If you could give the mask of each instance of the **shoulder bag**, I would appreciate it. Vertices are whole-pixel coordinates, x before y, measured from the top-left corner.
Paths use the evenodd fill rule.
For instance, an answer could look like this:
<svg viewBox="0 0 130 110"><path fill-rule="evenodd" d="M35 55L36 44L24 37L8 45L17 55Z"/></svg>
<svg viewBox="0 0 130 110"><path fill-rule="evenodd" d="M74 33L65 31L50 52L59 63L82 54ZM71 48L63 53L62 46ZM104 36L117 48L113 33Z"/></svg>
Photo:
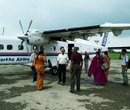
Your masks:
<svg viewBox="0 0 130 110"><path fill-rule="evenodd" d="M110 68L108 66L106 63L103 63L101 67L102 70L104 71Z"/></svg>

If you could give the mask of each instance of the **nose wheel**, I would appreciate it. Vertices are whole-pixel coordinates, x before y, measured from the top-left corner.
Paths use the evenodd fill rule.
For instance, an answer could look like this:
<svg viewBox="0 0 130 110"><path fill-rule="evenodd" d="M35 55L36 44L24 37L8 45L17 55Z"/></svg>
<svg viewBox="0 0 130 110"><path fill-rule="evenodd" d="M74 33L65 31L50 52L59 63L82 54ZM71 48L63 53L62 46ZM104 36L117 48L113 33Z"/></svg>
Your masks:
<svg viewBox="0 0 130 110"><path fill-rule="evenodd" d="M58 74L58 70L56 66L54 66L50 69L50 73L53 75L57 75Z"/></svg>

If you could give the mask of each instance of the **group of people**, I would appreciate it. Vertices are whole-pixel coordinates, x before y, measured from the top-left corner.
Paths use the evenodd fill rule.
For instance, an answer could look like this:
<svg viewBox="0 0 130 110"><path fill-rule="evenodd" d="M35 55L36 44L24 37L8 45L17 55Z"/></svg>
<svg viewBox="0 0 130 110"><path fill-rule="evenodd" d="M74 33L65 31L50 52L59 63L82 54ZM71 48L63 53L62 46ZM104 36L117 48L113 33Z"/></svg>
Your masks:
<svg viewBox="0 0 130 110"><path fill-rule="evenodd" d="M75 81L75 76L77 80L77 91L80 91L80 77L83 64L82 54L81 56L81 54L77 52L77 48L75 47L72 48L72 52L71 59L70 68L69 70L71 74L70 79L70 86L71 84L70 91L68 92L74 93ZM65 49L61 49L61 54L58 55L57 60L57 67L59 71L58 70L58 75L59 79L58 84L60 84L61 80L64 87L65 84L66 78L66 68L68 65L69 59L68 61L68 56L69 55L65 54ZM63 72L63 81L61 79L61 75Z"/></svg>
<svg viewBox="0 0 130 110"><path fill-rule="evenodd" d="M97 84L103 84L108 81L107 80L109 74L107 73L109 73L109 69L108 69L104 71L103 71L101 67L103 64L104 63L105 63L109 66L107 67L110 67L110 57L108 55L107 51L105 51L104 55L105 53L104 57L101 53L101 51L99 48L98 51L97 50L96 55L93 59L89 68L88 75L90 78L93 73L94 79L94 83Z"/></svg>
<svg viewBox="0 0 130 110"><path fill-rule="evenodd" d="M109 58L108 54L106 50L104 54L105 54L103 58L103 55L101 53L100 48L96 53L96 55L93 59L90 66L88 73L88 75L90 78L93 73L94 79L95 84L105 84L103 83L107 82L108 77L109 73L109 69L108 69L104 71L102 71L101 67L103 63L105 63L109 66L107 67L110 67L110 56ZM119 59L122 59L122 65L121 63L122 70L123 82L123 86L127 86L128 84L128 77L127 72L129 65L129 58L127 54L125 53L127 52L126 49L122 49L122 51L119 57Z"/></svg>
<svg viewBox="0 0 130 110"><path fill-rule="evenodd" d="M103 57L103 54L102 54L100 49L98 49L97 53L96 51L96 55L93 59L91 63L89 69L88 66L88 62L90 59L88 53L87 55L87 51L85 51L84 64L85 62L85 73L87 73L90 78L93 73L94 79L94 83L97 84L103 84L108 81L109 69L103 71L101 67L105 62L110 68L110 58L108 55L107 51L106 50ZM35 51L32 55L31 53L30 61L32 62L32 69L34 74L33 78L33 82L38 84L37 89L39 90L43 89L43 79L46 75L45 76L45 71L44 62L47 62L46 55L43 51L40 51L38 54L38 49L35 49ZM70 65L69 70L70 74L71 72L70 79L70 91L68 92L74 93L75 83L75 79L76 77L77 87L77 91L80 91L80 78L83 65L83 61L82 56L81 54L77 52L77 48L76 47L72 47L72 52ZM66 66L67 68L69 61L68 56L69 55L65 54L65 50L63 47L61 50L61 54L58 55L57 60L58 78L59 78L58 83L59 85L62 81L62 85L65 86L66 78ZM126 50L124 49L123 48L121 55L120 53L119 59L123 59L122 62L122 73L124 80L123 86L128 84L128 77L126 74L127 69L128 65L129 58L126 54ZM63 76L64 77L62 79L61 76ZM38 74L38 78L37 80L37 76ZM123 57L120 56L123 55ZM44 58L43 56L44 54ZM63 75L62 74L63 72Z"/></svg>

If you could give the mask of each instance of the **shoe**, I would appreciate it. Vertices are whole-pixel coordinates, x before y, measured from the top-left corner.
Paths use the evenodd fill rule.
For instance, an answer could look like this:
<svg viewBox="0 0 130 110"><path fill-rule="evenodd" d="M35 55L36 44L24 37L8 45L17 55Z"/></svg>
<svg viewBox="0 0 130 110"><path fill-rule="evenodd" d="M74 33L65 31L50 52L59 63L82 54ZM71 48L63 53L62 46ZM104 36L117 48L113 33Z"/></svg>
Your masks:
<svg viewBox="0 0 130 110"><path fill-rule="evenodd" d="M73 91L69 91L71 93L75 93Z"/></svg>
<svg viewBox="0 0 130 110"><path fill-rule="evenodd" d="M37 83L37 81L32 82L35 83Z"/></svg>
<svg viewBox="0 0 130 110"><path fill-rule="evenodd" d="M123 82L123 86L128 86L128 84L124 83Z"/></svg>
<svg viewBox="0 0 130 110"><path fill-rule="evenodd" d="M58 81L58 84L60 84L60 81Z"/></svg>
<svg viewBox="0 0 130 110"><path fill-rule="evenodd" d="M63 83L63 86L65 86L65 83Z"/></svg>

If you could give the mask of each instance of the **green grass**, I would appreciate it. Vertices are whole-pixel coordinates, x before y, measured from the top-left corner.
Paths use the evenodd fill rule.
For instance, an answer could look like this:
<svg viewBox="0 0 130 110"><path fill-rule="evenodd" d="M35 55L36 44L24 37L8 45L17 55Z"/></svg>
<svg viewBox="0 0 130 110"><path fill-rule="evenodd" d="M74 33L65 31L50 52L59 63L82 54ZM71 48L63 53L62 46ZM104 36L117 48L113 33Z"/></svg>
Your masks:
<svg viewBox="0 0 130 110"><path fill-rule="evenodd" d="M109 55L111 59L119 59L119 55L121 54L117 53L110 53L107 55ZM130 59L130 54L127 53L127 54L129 57Z"/></svg>

